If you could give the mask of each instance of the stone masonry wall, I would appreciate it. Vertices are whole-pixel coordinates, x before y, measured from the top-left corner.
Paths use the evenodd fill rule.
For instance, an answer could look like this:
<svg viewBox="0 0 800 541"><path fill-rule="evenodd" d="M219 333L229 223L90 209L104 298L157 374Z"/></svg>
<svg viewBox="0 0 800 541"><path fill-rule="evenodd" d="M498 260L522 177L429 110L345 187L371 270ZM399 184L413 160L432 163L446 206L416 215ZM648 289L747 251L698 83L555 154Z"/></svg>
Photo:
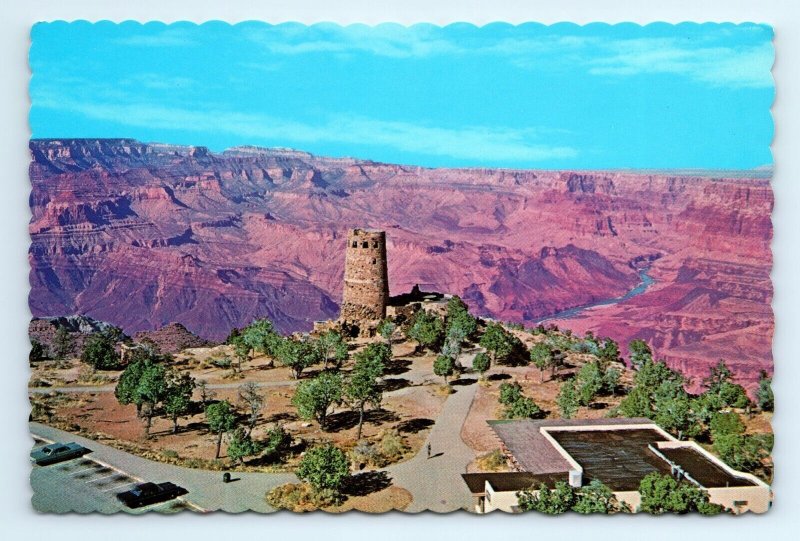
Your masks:
<svg viewBox="0 0 800 541"><path fill-rule="evenodd" d="M347 238L344 291L340 319L345 321L366 322L384 319L386 315L386 308L389 296L385 232L355 229L350 231Z"/></svg>

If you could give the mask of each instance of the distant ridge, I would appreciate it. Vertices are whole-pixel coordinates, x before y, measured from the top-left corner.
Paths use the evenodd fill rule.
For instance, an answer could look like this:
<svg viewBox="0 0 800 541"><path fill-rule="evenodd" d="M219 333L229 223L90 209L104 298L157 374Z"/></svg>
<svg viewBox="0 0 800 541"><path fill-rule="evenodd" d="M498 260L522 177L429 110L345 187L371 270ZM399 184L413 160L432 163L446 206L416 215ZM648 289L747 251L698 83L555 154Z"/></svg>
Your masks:
<svg viewBox="0 0 800 541"><path fill-rule="evenodd" d="M506 171L531 171L552 172L568 170L578 172L664 175L712 178L757 178L761 179L772 178L773 166L768 164L751 169L676 168L569 168L551 169L529 168L510 168L499 166L488 166L435 167L412 164L390 163L348 156L327 156L314 154L310 152L289 147L266 147L255 145L242 145L226 148L220 151L214 151L204 146L185 145L157 142L143 142L130 138L31 138L30 143L63 144L70 141L85 143L130 145L181 155L203 155L223 157L265 157L313 160L343 164L368 164L387 165L424 170Z"/></svg>

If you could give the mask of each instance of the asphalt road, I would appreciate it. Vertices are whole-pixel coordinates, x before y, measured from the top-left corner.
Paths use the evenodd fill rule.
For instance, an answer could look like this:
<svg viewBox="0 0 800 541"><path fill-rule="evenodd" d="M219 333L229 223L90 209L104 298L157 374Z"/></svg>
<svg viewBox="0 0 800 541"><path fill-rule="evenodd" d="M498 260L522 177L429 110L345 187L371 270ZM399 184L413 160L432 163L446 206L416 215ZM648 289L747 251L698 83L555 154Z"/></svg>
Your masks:
<svg viewBox="0 0 800 541"><path fill-rule="evenodd" d="M116 499L116 494L130 489L142 480L114 467L93 459L90 454L86 456L46 466L32 465L30 480L33 491L32 504L35 509L43 512L62 513L74 512L83 513L97 512L104 513L113 513L121 511L136 514L144 513L149 511L174 512L184 509L201 510L183 498L157 504L134 510L127 508ZM35 449L51 442L37 438Z"/></svg>
<svg viewBox="0 0 800 541"><path fill-rule="evenodd" d="M33 422L28 424L32 434L36 437L52 441L75 442L93 451L85 457L133 478L156 482L170 481L188 490L188 494L181 498L190 509L202 511L223 510L236 513L251 510L264 513L276 511L265 500L266 493L274 487L289 482L297 482L297 476L289 473L232 472L233 483L222 483L222 472L193 469L152 461L55 428ZM40 484L38 466L34 466L31 481L35 495L33 501L35 509L45 512L59 512L66 503L55 501L59 494L67 494L78 502L71 504L77 510L87 508L104 512L108 503L106 494L96 494L95 484L101 483L100 472L96 475L91 472L94 482L86 484L89 478L66 479L77 476L79 472L51 472L65 480L56 491L52 491L54 479L50 483ZM162 511L161 506L150 506L145 509L157 508ZM178 510L170 509L165 506L164 511ZM79 485L76 481L82 481L85 485ZM93 507L99 501L101 506Z"/></svg>

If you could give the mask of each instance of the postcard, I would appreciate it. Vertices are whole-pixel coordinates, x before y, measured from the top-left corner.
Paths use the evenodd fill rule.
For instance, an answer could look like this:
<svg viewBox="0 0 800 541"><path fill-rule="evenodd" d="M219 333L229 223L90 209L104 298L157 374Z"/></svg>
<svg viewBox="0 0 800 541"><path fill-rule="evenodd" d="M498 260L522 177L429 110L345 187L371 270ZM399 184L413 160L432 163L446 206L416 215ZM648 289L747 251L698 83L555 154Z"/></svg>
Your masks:
<svg viewBox="0 0 800 541"><path fill-rule="evenodd" d="M44 513L309 512L382 512L739 514L767 512L772 504L772 187L773 30L765 24L569 24L335 25L54 21L34 25L30 55L30 410L32 506Z"/></svg>

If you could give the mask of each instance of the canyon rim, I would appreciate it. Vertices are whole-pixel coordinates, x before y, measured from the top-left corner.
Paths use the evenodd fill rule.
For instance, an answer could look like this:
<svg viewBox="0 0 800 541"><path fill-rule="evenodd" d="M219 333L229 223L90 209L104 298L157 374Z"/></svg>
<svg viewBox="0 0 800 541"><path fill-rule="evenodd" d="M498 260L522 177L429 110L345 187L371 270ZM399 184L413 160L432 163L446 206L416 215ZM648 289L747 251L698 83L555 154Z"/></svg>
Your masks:
<svg viewBox="0 0 800 541"><path fill-rule="evenodd" d="M202 147L167 146L128 140L32 140L31 305L34 317L82 314L118 325L129 334L179 322L202 337L219 341L259 317L270 317L283 332L310 331L313 321L336 318L341 300L344 259L341 249L349 223L388 230L390 291L397 295L414 287L460 295L478 315L534 326L544 321L619 339L644 338L672 365L700 380L719 359L725 359L749 386L756 384L760 371L771 369L771 211L773 200L768 178L701 174L473 169L430 169L351 159L330 159L301 152L239 147L215 154ZM578 311L568 318L551 319L565 310L623 296L639 284L641 268L655 281L638 296Z"/></svg>

